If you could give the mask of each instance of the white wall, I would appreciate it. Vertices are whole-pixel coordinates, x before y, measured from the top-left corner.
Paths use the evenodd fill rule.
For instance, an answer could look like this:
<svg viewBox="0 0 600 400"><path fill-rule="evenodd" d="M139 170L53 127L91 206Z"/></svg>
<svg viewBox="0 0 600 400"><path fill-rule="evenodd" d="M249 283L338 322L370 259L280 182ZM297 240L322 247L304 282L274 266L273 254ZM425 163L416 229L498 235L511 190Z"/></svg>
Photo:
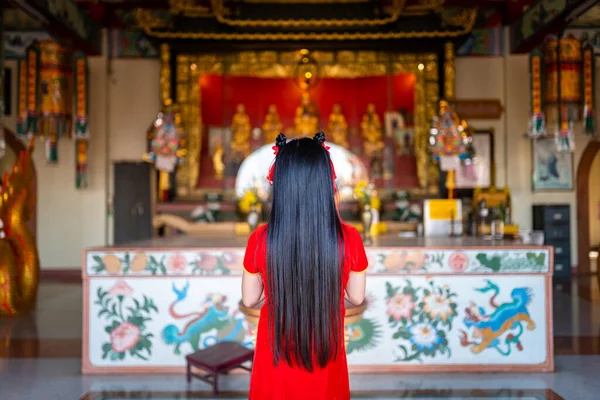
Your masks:
<svg viewBox="0 0 600 400"><path fill-rule="evenodd" d="M91 140L88 159L89 187L83 190L75 189L75 153L73 141L63 138L59 140L59 161L57 165L48 165L44 159L43 143L38 141L34 156L38 177L38 243L42 268L80 268L83 248L104 245L111 242L111 220L108 216L107 201L112 191L112 162L119 160L139 160L144 152L146 144L146 131L159 108L159 60L113 60L109 65L106 57L93 57L89 59L91 85L90 92L90 126ZM16 61L7 60L6 68L13 68L13 88L17 87ZM16 116L6 118L6 125L14 131L16 127ZM13 104L16 104L16 89L13 93Z"/></svg>
<svg viewBox="0 0 600 400"><path fill-rule="evenodd" d="M495 147L496 185L502 187L506 184L511 189L513 221L523 229L532 229L532 204L569 204L571 208L571 250L573 266L577 264L576 190L565 192L532 192L532 142L523 136L527 129L530 117L529 70L529 55L511 55L505 58L501 57L462 57L456 59L456 98L461 99L501 99L505 111L501 119L483 121L471 120L467 121L472 127L484 129L492 127L495 132ZM574 185L576 169L583 151L589 139L583 134L581 126L575 126L576 138L576 150L574 154ZM508 152L505 159L505 141Z"/></svg>
<svg viewBox="0 0 600 400"><path fill-rule="evenodd" d="M110 167L108 171L108 197L112 203L113 185L113 163L120 161L140 161L142 156L147 150L147 131L160 109L160 93L159 76L160 64L158 60L133 59L117 59L111 62L111 73L108 97L110 106L109 113L106 117L109 125L109 149ZM107 244L113 244L113 218L109 216L107 222Z"/></svg>

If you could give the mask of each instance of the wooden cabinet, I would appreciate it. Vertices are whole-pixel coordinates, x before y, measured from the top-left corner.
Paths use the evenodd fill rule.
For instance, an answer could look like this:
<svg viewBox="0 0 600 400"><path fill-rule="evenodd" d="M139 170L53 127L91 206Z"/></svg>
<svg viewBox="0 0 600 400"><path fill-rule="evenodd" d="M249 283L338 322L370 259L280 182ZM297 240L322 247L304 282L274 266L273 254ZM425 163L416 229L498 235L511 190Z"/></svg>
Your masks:
<svg viewBox="0 0 600 400"><path fill-rule="evenodd" d="M554 247L554 276L561 278L571 277L571 252L570 209L569 205L563 205L558 204L554 205L533 205L533 229L543 231L545 236L545 244Z"/></svg>

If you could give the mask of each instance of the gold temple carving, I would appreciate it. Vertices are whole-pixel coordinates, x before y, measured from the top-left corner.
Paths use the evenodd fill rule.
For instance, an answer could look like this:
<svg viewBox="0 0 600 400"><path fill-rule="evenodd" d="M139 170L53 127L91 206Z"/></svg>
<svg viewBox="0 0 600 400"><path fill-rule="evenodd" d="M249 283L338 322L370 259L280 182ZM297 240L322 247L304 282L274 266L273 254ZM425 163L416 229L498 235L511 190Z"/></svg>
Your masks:
<svg viewBox="0 0 600 400"><path fill-rule="evenodd" d="M232 19L227 16L228 12L222 0L211 0L212 9L215 17L219 23L236 27L249 27L253 28L260 27L279 27L288 28L311 27L317 28L328 27L365 27L382 26L396 22L401 15L407 0L392 0L392 4L388 7L387 11L389 15L383 18L371 19L373 18L351 19L281 19L277 20L271 19L251 19Z"/></svg>
<svg viewBox="0 0 600 400"><path fill-rule="evenodd" d="M259 52L240 52L225 54L181 54L176 57L176 79L175 98L181 109L183 122L186 134L182 146L184 152L182 165L177 168L177 194L179 199L196 198L206 192L196 187L200 171L201 135L203 128L201 117L200 79L204 74L281 78L294 78L294 68L301 56L299 51L279 52L261 51ZM319 63L321 78L351 78L404 73L413 73L416 77L414 99L415 151L417 166L417 173L420 189L413 189L416 194L437 193L439 178L439 170L429 162L428 135L431 119L438 110L439 93L438 56L432 53L414 54L398 54L374 51L343 51L333 52L321 51L312 53Z"/></svg>
<svg viewBox="0 0 600 400"><path fill-rule="evenodd" d="M141 8L136 10L135 16L138 26L149 36L161 39L210 40L241 41L302 41L306 40L323 41L385 40L429 38L452 38L459 37L471 32L475 23L477 13L477 9L468 9L458 18L450 19L447 25L452 26L456 23L461 22L460 29L449 29L414 31L393 31L383 32L379 31L363 32L238 32L232 33L222 32L169 31L160 29L172 28L172 24L162 18L151 10ZM336 20L327 20L331 22Z"/></svg>
<svg viewBox="0 0 600 400"><path fill-rule="evenodd" d="M20 153L19 157L10 174L6 173L2 180L0 195L0 247L0 305L0 317L13 317L27 314L35 308L40 275L40 268L39 257L35 237L28 223L34 217L36 200L35 185L36 178L32 155L34 141L32 137L28 148Z"/></svg>

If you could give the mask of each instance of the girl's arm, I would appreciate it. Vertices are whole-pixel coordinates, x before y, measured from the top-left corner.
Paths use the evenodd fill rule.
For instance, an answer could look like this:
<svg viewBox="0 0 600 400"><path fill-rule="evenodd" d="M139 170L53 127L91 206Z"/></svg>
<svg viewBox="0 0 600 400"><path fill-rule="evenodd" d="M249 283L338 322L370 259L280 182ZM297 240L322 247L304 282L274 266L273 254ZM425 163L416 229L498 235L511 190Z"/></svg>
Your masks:
<svg viewBox="0 0 600 400"><path fill-rule="evenodd" d="M257 304L264 299L263 283L260 274L251 274L244 271L242 278L242 302L244 306L249 308L253 307Z"/></svg>
<svg viewBox="0 0 600 400"><path fill-rule="evenodd" d="M346 286L346 299L353 304L357 306L362 304L365 298L366 280L366 275L364 272L358 273L351 271L349 275L348 282Z"/></svg>

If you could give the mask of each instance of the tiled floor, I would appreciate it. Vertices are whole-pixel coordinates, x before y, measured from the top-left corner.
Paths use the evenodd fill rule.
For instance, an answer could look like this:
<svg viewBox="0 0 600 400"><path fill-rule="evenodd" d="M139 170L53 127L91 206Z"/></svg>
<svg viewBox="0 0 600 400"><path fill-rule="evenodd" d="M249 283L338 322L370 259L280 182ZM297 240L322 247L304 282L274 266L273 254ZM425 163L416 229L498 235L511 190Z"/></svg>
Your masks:
<svg viewBox="0 0 600 400"><path fill-rule="evenodd" d="M155 399L187 399L210 398L207 385L195 381L189 388L184 377L179 375L153 376L82 376L80 372L81 340L81 285L74 283L43 283L40 289L38 310L33 316L14 319L0 319L0 400L45 399L76 400L82 398L86 400ZM597 280L587 280L559 285L555 289L555 335L557 372L552 374L505 374L351 375L353 399L395 399L399 398L430 399L514 399L540 400L544 399L591 400L600 399L600 293ZM248 375L229 375L220 380L226 398L236 399L245 398L249 380Z"/></svg>

